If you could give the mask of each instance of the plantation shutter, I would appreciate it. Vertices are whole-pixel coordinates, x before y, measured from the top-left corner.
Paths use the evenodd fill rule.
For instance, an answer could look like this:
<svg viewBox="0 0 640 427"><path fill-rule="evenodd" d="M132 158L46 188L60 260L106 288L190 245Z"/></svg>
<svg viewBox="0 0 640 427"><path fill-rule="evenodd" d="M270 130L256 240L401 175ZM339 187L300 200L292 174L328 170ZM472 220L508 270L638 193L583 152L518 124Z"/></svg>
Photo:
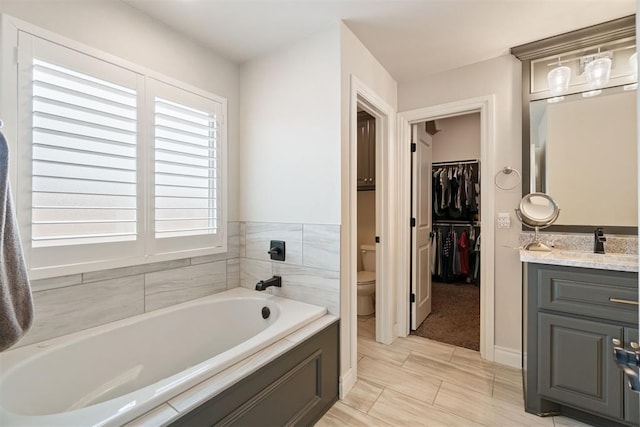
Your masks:
<svg viewBox="0 0 640 427"><path fill-rule="evenodd" d="M141 254L142 241L138 239L139 188L138 105L138 76L132 72L95 58L21 32L19 41L21 52L25 58L20 61L22 88L29 93L25 107L31 117L30 144L22 144L30 158L30 201L30 213L31 265L35 268L59 265L60 262L96 262L122 256L123 249L132 256Z"/></svg>
<svg viewBox="0 0 640 427"><path fill-rule="evenodd" d="M154 138L154 179L153 218L155 245L158 252L185 247L199 247L204 248L221 246L223 239L223 217L220 205L223 195L220 191L223 177L221 159L224 151L221 143L222 129L222 102L154 80L152 85L148 85L150 101L154 114L153 132Z"/></svg>

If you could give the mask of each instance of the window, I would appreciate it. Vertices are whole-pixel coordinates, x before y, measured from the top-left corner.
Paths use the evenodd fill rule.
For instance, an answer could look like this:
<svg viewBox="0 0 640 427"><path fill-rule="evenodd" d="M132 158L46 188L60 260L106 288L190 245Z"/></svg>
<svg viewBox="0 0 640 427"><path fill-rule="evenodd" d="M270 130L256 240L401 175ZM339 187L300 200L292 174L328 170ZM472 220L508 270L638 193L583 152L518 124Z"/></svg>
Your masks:
<svg viewBox="0 0 640 427"><path fill-rule="evenodd" d="M34 58L32 84L32 246L39 247L136 240L136 221L137 144L136 90L117 85Z"/></svg>
<svg viewBox="0 0 640 427"><path fill-rule="evenodd" d="M225 147L223 119L226 107L225 100L175 82L167 83L131 66L122 66L60 45L23 32L18 32L19 62L18 92L20 124L18 175L20 191L17 197L25 253L32 279L225 251L224 161Z"/></svg>

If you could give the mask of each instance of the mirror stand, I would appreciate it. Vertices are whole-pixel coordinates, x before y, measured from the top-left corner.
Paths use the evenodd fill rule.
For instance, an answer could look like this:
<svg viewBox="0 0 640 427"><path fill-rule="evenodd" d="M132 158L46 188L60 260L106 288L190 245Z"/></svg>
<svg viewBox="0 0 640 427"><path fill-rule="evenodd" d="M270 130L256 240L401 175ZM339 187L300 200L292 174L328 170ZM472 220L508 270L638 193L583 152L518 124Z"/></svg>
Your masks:
<svg viewBox="0 0 640 427"><path fill-rule="evenodd" d="M535 232L534 240L523 247L526 250L532 251L551 252L551 248L544 244L540 241L539 228L541 228L536 226L535 228L534 226Z"/></svg>

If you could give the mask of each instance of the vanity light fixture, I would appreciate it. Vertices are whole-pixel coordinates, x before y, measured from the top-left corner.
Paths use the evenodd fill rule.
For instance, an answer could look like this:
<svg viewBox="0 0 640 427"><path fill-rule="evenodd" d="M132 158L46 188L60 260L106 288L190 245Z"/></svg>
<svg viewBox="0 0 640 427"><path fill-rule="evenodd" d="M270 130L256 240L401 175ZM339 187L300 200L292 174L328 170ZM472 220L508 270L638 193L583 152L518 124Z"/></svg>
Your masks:
<svg viewBox="0 0 640 427"><path fill-rule="evenodd" d="M551 104L552 103L557 103L562 101L566 98L563 96L558 96L550 98L547 99L547 103Z"/></svg>
<svg viewBox="0 0 640 427"><path fill-rule="evenodd" d="M598 89L594 89L596 90L587 91L582 93L582 97L585 98L596 96L600 94L602 90Z"/></svg>
<svg viewBox="0 0 640 427"><path fill-rule="evenodd" d="M558 66L550 71L547 75L547 78L549 89L552 95L558 95L566 91L568 88L571 75L571 69L567 66L562 66L560 62L560 58L558 58Z"/></svg>
<svg viewBox="0 0 640 427"><path fill-rule="evenodd" d="M592 60L585 65L585 74L587 80L593 88L598 89L604 87L608 84L610 76L612 61L609 57L608 51L602 54L598 51L598 55Z"/></svg>
<svg viewBox="0 0 640 427"><path fill-rule="evenodd" d="M634 83L628 84L622 87L625 91L636 90L638 85L637 81L638 77L638 65L637 52L634 52L629 59L629 64L631 71L631 75L633 79Z"/></svg>

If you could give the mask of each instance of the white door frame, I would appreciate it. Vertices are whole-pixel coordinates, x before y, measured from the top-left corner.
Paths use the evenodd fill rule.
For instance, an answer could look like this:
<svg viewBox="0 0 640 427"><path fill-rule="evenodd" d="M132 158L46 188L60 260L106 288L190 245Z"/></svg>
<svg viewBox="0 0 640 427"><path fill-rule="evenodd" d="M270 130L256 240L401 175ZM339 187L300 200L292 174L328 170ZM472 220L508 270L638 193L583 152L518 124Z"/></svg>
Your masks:
<svg viewBox="0 0 640 427"><path fill-rule="evenodd" d="M397 273L392 262L384 262L396 249L393 226L396 220L395 200L392 200L396 165L394 142L396 134L395 118L397 111L365 84L355 76L351 75L350 82L348 167L348 184L343 183L342 188L347 194L347 202L343 196L343 218L348 218L343 224L341 242L342 249L340 306L341 318L341 363L348 365L341 369L340 390L340 398L344 397L354 385L357 377L357 244L357 110L359 104L375 118L376 128L376 234L382 239L376 246L376 341L388 344L392 343L396 336L394 328L395 320L394 312L396 291L394 284Z"/></svg>
<svg viewBox="0 0 640 427"><path fill-rule="evenodd" d="M398 224L398 307L398 335L405 336L409 335L410 321L409 283L410 273L410 229L408 222L411 215L410 208L410 164L410 152L411 124L431 120L471 113L480 112L481 134L480 176L481 182L481 233L480 298L481 315L480 322L480 353L485 360L494 361L495 309L495 274L494 251L495 241L494 212L495 189L493 183L495 156L495 94L407 111L398 113L398 171L402 171L398 179L398 216L400 220Z"/></svg>

